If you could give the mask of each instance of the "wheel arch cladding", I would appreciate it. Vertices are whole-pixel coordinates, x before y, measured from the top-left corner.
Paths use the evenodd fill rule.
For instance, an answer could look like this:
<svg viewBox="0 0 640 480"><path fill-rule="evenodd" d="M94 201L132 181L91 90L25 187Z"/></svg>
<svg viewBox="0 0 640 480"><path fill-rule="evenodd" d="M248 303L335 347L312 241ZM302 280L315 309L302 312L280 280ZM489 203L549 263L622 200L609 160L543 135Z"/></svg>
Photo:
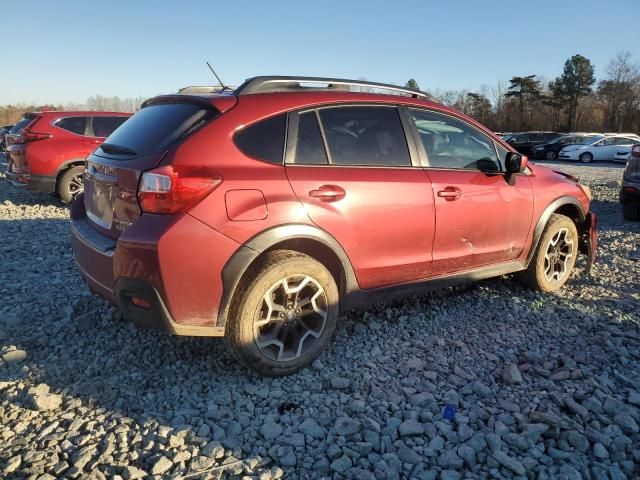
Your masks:
<svg viewBox="0 0 640 480"><path fill-rule="evenodd" d="M572 219L576 225L580 235L581 231L581 227L584 223L586 215L580 203L575 197L569 196L563 196L550 203L545 209L538 220L534 232L533 241L527 258L526 265L529 265L534 255L543 232L552 214L559 214L564 215Z"/></svg>
<svg viewBox="0 0 640 480"><path fill-rule="evenodd" d="M358 284L350 260L338 242L326 232L314 226L293 224L275 227L261 233L254 237L241 247L227 263L222 273L224 289L222 300L218 315L217 325L224 327L233 298L238 286L252 273L252 268L258 265L264 253L275 250L282 249L295 251L308 255L323 264L330 272L335 280L340 292L341 300L345 299L352 293L358 290Z"/></svg>

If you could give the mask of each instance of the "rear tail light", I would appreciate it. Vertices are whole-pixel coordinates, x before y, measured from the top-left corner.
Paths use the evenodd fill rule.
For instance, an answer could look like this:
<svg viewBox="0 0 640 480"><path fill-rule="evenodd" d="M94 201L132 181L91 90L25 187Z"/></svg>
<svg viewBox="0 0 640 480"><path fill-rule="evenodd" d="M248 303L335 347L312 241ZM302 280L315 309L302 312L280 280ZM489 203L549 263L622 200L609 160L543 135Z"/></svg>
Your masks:
<svg viewBox="0 0 640 480"><path fill-rule="evenodd" d="M634 157L640 158L640 144L639 144L632 146L631 155Z"/></svg>
<svg viewBox="0 0 640 480"><path fill-rule="evenodd" d="M142 173L138 194L138 198L142 212L158 214L174 214L183 212L200 201L222 182L222 178L219 174L208 167L194 166L165 166Z"/></svg>
<svg viewBox="0 0 640 480"><path fill-rule="evenodd" d="M20 135L15 138L15 143L19 143L21 144L28 143L39 140L51 138L52 136L51 134L41 133L35 132L23 131Z"/></svg>

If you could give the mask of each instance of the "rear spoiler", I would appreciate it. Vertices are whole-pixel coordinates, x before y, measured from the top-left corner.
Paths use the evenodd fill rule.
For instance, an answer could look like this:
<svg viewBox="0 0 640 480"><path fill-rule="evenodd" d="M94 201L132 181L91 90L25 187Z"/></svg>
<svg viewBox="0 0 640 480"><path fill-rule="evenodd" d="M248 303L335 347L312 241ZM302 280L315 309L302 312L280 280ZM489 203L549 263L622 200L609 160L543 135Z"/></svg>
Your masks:
<svg viewBox="0 0 640 480"><path fill-rule="evenodd" d="M237 97L232 94L218 94L206 96L183 94L177 93L179 94L169 94L153 97L145 101L140 107L143 108L153 105L172 103L195 103L201 105L206 108L218 111L219 113L223 113L233 107L237 102Z"/></svg>

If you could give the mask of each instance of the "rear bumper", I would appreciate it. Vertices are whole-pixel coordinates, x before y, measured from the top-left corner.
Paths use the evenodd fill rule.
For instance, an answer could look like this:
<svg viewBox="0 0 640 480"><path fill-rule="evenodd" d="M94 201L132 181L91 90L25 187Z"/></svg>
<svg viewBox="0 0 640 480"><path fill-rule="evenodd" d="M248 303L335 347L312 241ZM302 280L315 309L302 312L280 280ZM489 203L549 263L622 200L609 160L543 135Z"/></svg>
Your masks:
<svg viewBox="0 0 640 480"><path fill-rule="evenodd" d="M165 330L177 335L206 336L224 336L224 327L218 326L218 314L223 292L222 270L226 262L241 245L188 215L143 215L116 240L107 237L93 227L86 217L82 195L73 204L71 210L71 227L73 254L81 274L91 291L116 305L126 319L140 326ZM199 245L195 251L192 245Z"/></svg>
<svg viewBox="0 0 640 480"><path fill-rule="evenodd" d="M632 202L640 202L640 182L636 183L623 179L623 183L619 195L619 200L622 205Z"/></svg>

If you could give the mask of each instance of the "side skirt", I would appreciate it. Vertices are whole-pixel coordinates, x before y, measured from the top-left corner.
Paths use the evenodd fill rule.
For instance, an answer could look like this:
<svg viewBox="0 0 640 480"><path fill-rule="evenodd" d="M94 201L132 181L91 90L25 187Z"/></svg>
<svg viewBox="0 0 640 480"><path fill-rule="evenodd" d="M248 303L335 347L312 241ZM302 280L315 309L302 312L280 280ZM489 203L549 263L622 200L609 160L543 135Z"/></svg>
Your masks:
<svg viewBox="0 0 640 480"><path fill-rule="evenodd" d="M523 270L527 267L521 262L517 261L512 261L503 263L469 270L451 275L442 276L420 281L367 290L362 290L351 293L343 300L342 309L362 308L378 302L412 295L421 294L440 289L473 282L484 279L508 274Z"/></svg>

